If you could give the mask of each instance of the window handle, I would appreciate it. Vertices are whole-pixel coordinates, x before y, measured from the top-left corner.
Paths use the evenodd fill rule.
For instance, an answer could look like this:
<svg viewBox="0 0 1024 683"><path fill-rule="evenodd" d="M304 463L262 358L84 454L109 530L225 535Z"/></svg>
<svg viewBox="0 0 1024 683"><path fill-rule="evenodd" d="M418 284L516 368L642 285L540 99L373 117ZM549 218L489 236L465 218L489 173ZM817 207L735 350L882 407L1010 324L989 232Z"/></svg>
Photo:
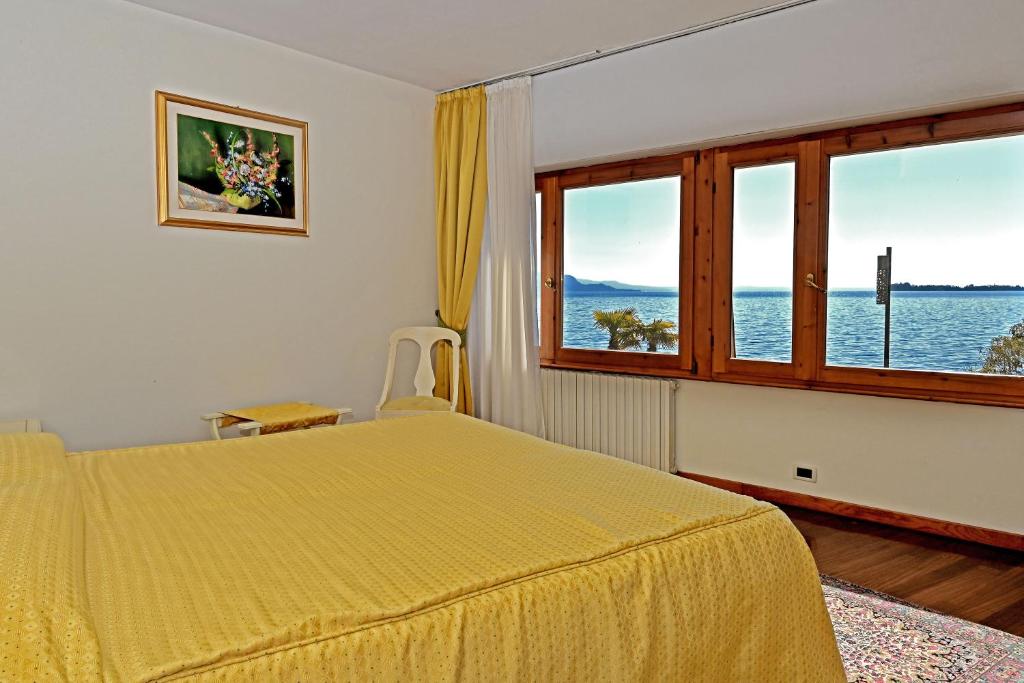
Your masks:
<svg viewBox="0 0 1024 683"><path fill-rule="evenodd" d="M554 289L555 287L554 279L552 277L548 277L544 280L544 284L547 288Z"/></svg>
<svg viewBox="0 0 1024 683"><path fill-rule="evenodd" d="M814 273L807 273L804 280L805 285L812 288L817 290L822 293L826 293L827 292L826 288L821 287L816 283Z"/></svg>

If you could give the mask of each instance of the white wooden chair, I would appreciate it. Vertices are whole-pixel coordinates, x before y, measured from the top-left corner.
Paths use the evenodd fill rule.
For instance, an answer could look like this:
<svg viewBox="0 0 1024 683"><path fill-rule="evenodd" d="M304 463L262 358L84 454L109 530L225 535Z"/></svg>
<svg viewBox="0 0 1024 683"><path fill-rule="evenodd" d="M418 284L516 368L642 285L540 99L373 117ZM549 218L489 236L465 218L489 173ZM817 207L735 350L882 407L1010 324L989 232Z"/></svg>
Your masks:
<svg viewBox="0 0 1024 683"><path fill-rule="evenodd" d="M438 327L407 327L397 329L390 335L388 361L382 394L376 408L377 419L415 415L440 411L455 412L458 398L461 338L458 333L450 329ZM419 346L419 361L414 379L415 395L390 399L399 342L409 339ZM453 357L450 382L452 397L451 401L432 396L436 381L431 362L431 350L435 344L444 341L451 342Z"/></svg>

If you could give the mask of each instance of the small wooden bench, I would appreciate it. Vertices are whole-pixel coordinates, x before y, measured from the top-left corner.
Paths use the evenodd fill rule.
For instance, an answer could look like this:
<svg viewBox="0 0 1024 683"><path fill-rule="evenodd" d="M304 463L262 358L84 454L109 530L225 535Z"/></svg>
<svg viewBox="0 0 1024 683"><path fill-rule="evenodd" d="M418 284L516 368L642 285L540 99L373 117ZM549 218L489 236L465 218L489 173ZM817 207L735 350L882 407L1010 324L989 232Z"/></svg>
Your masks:
<svg viewBox="0 0 1024 683"><path fill-rule="evenodd" d="M341 424L344 418L352 416L353 412L351 408L330 408L306 402L293 402L249 407L236 410L211 413L202 416L203 420L209 423L212 436L218 440L222 438L221 429L236 425L241 434L248 436L311 428L316 426Z"/></svg>

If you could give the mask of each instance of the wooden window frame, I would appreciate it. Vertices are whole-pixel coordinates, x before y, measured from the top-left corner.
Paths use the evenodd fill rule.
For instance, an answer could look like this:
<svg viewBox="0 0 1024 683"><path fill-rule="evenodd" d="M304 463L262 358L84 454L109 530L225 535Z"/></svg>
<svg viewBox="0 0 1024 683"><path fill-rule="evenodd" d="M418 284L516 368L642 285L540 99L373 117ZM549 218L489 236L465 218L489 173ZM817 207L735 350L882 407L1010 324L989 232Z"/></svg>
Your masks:
<svg viewBox="0 0 1024 683"><path fill-rule="evenodd" d="M693 291L689 283L693 281L694 263L695 153L687 153L654 157L541 174L536 177L537 189L542 195L541 266L541 362L543 366L660 376L687 376L693 373ZM677 328L679 332L678 352L674 354L656 354L643 352L569 348L562 346L563 323L562 318L564 207L564 191L569 190L669 177L680 177L679 290Z"/></svg>
<svg viewBox="0 0 1024 683"><path fill-rule="evenodd" d="M832 157L867 152L1024 133L1024 103L920 117L698 151L538 174L536 187L542 194L542 277L562 283L562 192L566 189L678 174L682 177L680 253L680 352L673 368L653 354L561 349L561 290L542 288L541 365L551 367L670 377L916 399L1024 408L1024 378L995 375L826 365L827 297L804 283L805 274L812 273L817 284L827 289L829 169ZM797 162L794 244L793 358L791 363L731 358L732 169L791 159ZM681 171L666 172L674 163Z"/></svg>
<svg viewBox="0 0 1024 683"><path fill-rule="evenodd" d="M815 317L817 302L816 291L805 286L801 273L816 272L816 224L818 179L815 171L815 155L820 148L818 141L802 141L715 151L715 179L714 183L713 254L717 255L713 265L712 294L714 305L712 316L713 378L727 380L731 377L748 378L757 377L789 381L813 379L816 337L806 321ZM792 357L789 362L733 358L732 338L733 318L732 260L733 248L733 182L736 169L761 167L788 162L794 163L795 173L793 243L793 316L791 321Z"/></svg>
<svg viewBox="0 0 1024 683"><path fill-rule="evenodd" d="M1024 134L1024 106L993 108L964 112L921 120L906 121L836 132L822 137L821 142L819 194L821 198L819 217L818 260L821 265L816 277L827 286L829 173L832 157L1019 134ZM824 385L855 387L897 396L907 394L919 398L1024 407L1024 378L1011 376L867 367L829 366L825 361L827 326L827 305L821 305L815 320L819 349L816 380Z"/></svg>

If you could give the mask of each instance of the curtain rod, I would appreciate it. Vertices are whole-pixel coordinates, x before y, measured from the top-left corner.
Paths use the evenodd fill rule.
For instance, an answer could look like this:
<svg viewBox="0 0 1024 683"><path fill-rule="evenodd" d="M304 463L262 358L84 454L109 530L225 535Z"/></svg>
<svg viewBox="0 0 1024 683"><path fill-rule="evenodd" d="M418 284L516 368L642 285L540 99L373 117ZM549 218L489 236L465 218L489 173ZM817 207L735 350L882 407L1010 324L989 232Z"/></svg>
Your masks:
<svg viewBox="0 0 1024 683"><path fill-rule="evenodd" d="M439 94L476 86L489 85L510 79L525 76L537 76L614 55L688 36L746 20L811 3L817 0L786 0L761 8L752 10L701 24L675 32L639 42L615 48L593 50L573 57L555 61L529 69L508 73L498 77L472 82L438 91Z"/></svg>

